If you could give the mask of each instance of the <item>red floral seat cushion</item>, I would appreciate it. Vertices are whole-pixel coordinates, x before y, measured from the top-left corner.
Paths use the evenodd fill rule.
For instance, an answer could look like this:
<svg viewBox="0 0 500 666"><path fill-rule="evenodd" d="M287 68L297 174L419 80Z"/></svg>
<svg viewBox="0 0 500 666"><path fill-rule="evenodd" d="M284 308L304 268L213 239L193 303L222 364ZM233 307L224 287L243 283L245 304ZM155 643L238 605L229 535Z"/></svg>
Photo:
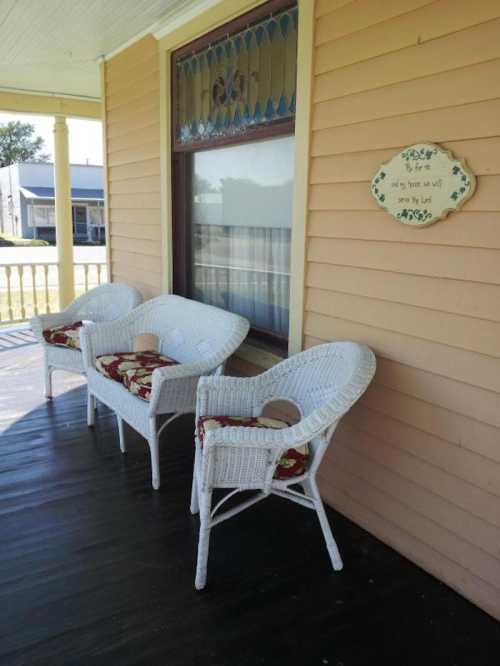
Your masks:
<svg viewBox="0 0 500 666"><path fill-rule="evenodd" d="M133 394L145 400L149 400L150 398L152 387L152 377L155 367L143 367L127 371L123 379L124 386ZM177 364L174 360L168 363L162 363L162 365L157 367L165 367L165 366Z"/></svg>
<svg viewBox="0 0 500 666"><path fill-rule="evenodd" d="M79 333L80 329L83 325L83 321L78 321L73 323L61 326L54 327L43 330L42 334L46 342L50 344L67 347L72 349L81 350Z"/></svg>
<svg viewBox="0 0 500 666"><path fill-rule="evenodd" d="M206 432L220 428L231 426L248 427L273 428L278 429L289 427L290 424L282 420L265 417L247 417L209 416L200 418L197 424L197 430L199 439L202 447L204 438ZM274 474L275 479L282 480L302 475L306 471L309 455L309 450L307 445L299 448L290 448L281 456Z"/></svg>
<svg viewBox="0 0 500 666"><path fill-rule="evenodd" d="M177 361L153 351L143 351L141 352L119 352L112 354L104 355L97 357L95 362L96 368L99 372L110 379L123 383L126 388L136 395L144 399L150 399L152 374L155 368L177 365ZM149 384L147 379L149 375Z"/></svg>

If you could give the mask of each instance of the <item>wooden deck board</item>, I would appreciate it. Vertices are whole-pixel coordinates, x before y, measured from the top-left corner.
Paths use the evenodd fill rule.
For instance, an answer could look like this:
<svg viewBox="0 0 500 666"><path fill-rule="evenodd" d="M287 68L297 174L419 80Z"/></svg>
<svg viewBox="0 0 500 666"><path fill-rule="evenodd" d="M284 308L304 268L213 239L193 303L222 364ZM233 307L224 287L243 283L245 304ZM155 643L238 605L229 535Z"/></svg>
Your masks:
<svg viewBox="0 0 500 666"><path fill-rule="evenodd" d="M162 488L157 494L151 490L148 449L141 437L127 429L129 453L120 455L114 416L100 405L95 431L85 427L85 387L79 377L55 373L56 398L48 404L42 397L41 351L37 345L21 345L0 353L0 616L0 662L2 666L87 664L238 665L325 664L351 666L378 663L404 665L423 664L486 666L499 663L500 625L458 595L331 509L328 513L346 564L343 573L332 573L314 514L274 497L214 530L207 591L198 594L193 587L198 521L189 514L193 422L190 416L172 424L161 446Z"/></svg>

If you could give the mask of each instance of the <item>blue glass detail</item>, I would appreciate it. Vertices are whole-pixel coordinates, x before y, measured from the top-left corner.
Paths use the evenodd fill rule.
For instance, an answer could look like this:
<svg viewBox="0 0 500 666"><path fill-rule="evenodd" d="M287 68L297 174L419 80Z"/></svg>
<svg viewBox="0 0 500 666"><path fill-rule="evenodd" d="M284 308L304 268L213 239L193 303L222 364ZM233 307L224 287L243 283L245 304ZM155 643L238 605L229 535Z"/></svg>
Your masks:
<svg viewBox="0 0 500 666"><path fill-rule="evenodd" d="M214 129L214 126L212 121L211 114L209 113L206 124L206 133L209 135L211 135Z"/></svg>
<svg viewBox="0 0 500 666"><path fill-rule="evenodd" d="M234 115L233 122L234 126L238 128L240 127L241 123L241 118L240 114L239 107L237 107Z"/></svg>
<svg viewBox="0 0 500 666"><path fill-rule="evenodd" d="M267 24L266 28L270 41L272 42L275 33L277 28L277 24L275 20L270 20Z"/></svg>
<svg viewBox="0 0 500 666"><path fill-rule="evenodd" d="M285 96L283 94L280 98L279 103L277 109L277 113L279 116L283 116L287 114L288 112Z"/></svg>
<svg viewBox="0 0 500 666"><path fill-rule="evenodd" d="M284 14L280 19L280 24L282 35L285 39L289 31L288 30L289 26L290 18L288 14Z"/></svg>
<svg viewBox="0 0 500 666"><path fill-rule="evenodd" d="M262 39L264 35L264 29L262 26L258 26L255 32L257 43L258 46L260 46Z"/></svg>
<svg viewBox="0 0 500 666"><path fill-rule="evenodd" d="M225 48L226 56L229 58L231 54L232 48L232 43L229 39L225 44Z"/></svg>
<svg viewBox="0 0 500 666"><path fill-rule="evenodd" d="M271 98L269 98L266 107L265 112L265 116L267 120L271 120L274 116L274 107L273 102Z"/></svg>
<svg viewBox="0 0 500 666"><path fill-rule="evenodd" d="M216 131L220 131L221 130L223 125L222 120L222 116L220 112L217 113L217 114L215 123L214 128Z"/></svg>
<svg viewBox="0 0 500 666"><path fill-rule="evenodd" d="M212 50L208 50L206 54L207 63L210 68L211 65L213 56L213 52Z"/></svg>
<svg viewBox="0 0 500 666"><path fill-rule="evenodd" d="M252 117L250 108L248 104L246 104L244 109L243 118L245 124L250 124L252 120Z"/></svg>
<svg viewBox="0 0 500 666"><path fill-rule="evenodd" d="M296 97L295 92L292 96L289 108L289 111L293 114L295 114L296 108Z"/></svg>
<svg viewBox="0 0 500 666"><path fill-rule="evenodd" d="M224 126L226 130L230 128L231 122L230 114L229 109L226 113L226 115L224 121Z"/></svg>
<svg viewBox="0 0 500 666"><path fill-rule="evenodd" d="M197 122L193 120L191 124L191 132L192 136L196 136L198 132L198 129Z"/></svg>
<svg viewBox="0 0 500 666"><path fill-rule="evenodd" d="M215 50L217 61L218 62L220 62L221 59L224 51L222 46L218 45Z"/></svg>
<svg viewBox="0 0 500 666"><path fill-rule="evenodd" d="M247 31L244 38L247 50L250 48L253 36L253 35L252 31Z"/></svg>
<svg viewBox="0 0 500 666"><path fill-rule="evenodd" d="M234 41L235 48L238 55L240 54L242 44L242 40L241 36L237 36Z"/></svg>
<svg viewBox="0 0 500 666"><path fill-rule="evenodd" d="M261 109L260 104L258 101L255 106L254 118L255 122L257 122L261 121L262 117L262 113Z"/></svg>
<svg viewBox="0 0 500 666"><path fill-rule="evenodd" d="M188 125L183 125L180 131L180 135L181 141L186 142L190 140L191 138L191 134L190 129Z"/></svg>

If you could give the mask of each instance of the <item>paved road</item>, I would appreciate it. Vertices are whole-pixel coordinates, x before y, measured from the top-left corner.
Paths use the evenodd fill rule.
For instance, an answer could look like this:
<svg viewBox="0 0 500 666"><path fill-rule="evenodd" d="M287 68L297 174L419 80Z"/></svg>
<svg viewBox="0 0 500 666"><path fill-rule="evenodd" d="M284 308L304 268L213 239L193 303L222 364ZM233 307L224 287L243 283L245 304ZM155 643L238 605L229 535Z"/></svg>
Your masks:
<svg viewBox="0 0 500 666"><path fill-rule="evenodd" d="M57 261L57 251L56 247L51 246L49 247L0 247L0 264L37 263L51 263ZM85 262L98 263L106 261L106 248L103 246L76 246L74 249L74 259L75 263L81 263Z"/></svg>

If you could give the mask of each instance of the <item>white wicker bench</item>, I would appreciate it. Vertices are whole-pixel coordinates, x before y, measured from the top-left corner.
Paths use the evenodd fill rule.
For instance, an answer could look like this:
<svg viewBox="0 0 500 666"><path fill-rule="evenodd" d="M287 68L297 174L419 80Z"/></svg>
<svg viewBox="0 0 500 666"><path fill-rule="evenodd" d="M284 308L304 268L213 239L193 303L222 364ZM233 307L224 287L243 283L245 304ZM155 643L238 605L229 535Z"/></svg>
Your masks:
<svg viewBox="0 0 500 666"><path fill-rule="evenodd" d="M376 366L374 354L368 347L350 342L339 342L317 346L291 357L258 376L250 378L218 377L204 377L199 381L197 401L197 435L191 506L192 513L200 513L200 532L195 587L202 590L206 583L210 531L212 527L272 494L291 500L316 511L334 570L342 569L342 561L328 522L316 482L316 473L339 421L364 392L372 379ZM256 428L233 423L245 416L247 422L260 415L267 404L283 400L294 404L302 416L297 424L268 427L261 421ZM292 454L308 445L309 453L288 478L277 472L285 459L294 464ZM261 490L255 496L222 513L216 513L225 501L236 493L247 490ZM217 488L233 489L212 509L212 491ZM222 427L216 423L225 417L226 425ZM303 493L292 487L297 484L302 487ZM213 428L203 430L209 423Z"/></svg>
<svg viewBox="0 0 500 666"><path fill-rule="evenodd" d="M196 403L196 388L200 376L222 372L225 361L239 346L247 335L249 325L246 319L214 307L173 295L165 295L148 301L137 308L126 317L113 322L86 326L81 335L83 356L88 380L88 426L94 425L95 398L107 405L116 413L119 427L120 447L123 453L126 449L123 428L124 420L147 439L151 454L153 488L158 489L160 485L159 450L159 436L167 424L181 414L194 412ZM158 338L160 354L175 360L178 364L155 368L149 376L150 388L147 401L135 395L120 382L105 376L96 368L96 359L101 356L112 355L118 352L132 352L134 337L149 333ZM158 428L158 417L165 414L171 416Z"/></svg>
<svg viewBox="0 0 500 666"><path fill-rule="evenodd" d="M43 334L44 331L69 325L79 321L103 322L112 320L127 314L143 301L141 295L134 287L120 283L111 283L98 286L77 298L66 308L60 312L36 316L31 319L31 327L38 340L43 345L44 355L45 379L45 394L47 398L52 398L52 372L57 369L80 374L84 374L83 358L80 349L47 342Z"/></svg>

